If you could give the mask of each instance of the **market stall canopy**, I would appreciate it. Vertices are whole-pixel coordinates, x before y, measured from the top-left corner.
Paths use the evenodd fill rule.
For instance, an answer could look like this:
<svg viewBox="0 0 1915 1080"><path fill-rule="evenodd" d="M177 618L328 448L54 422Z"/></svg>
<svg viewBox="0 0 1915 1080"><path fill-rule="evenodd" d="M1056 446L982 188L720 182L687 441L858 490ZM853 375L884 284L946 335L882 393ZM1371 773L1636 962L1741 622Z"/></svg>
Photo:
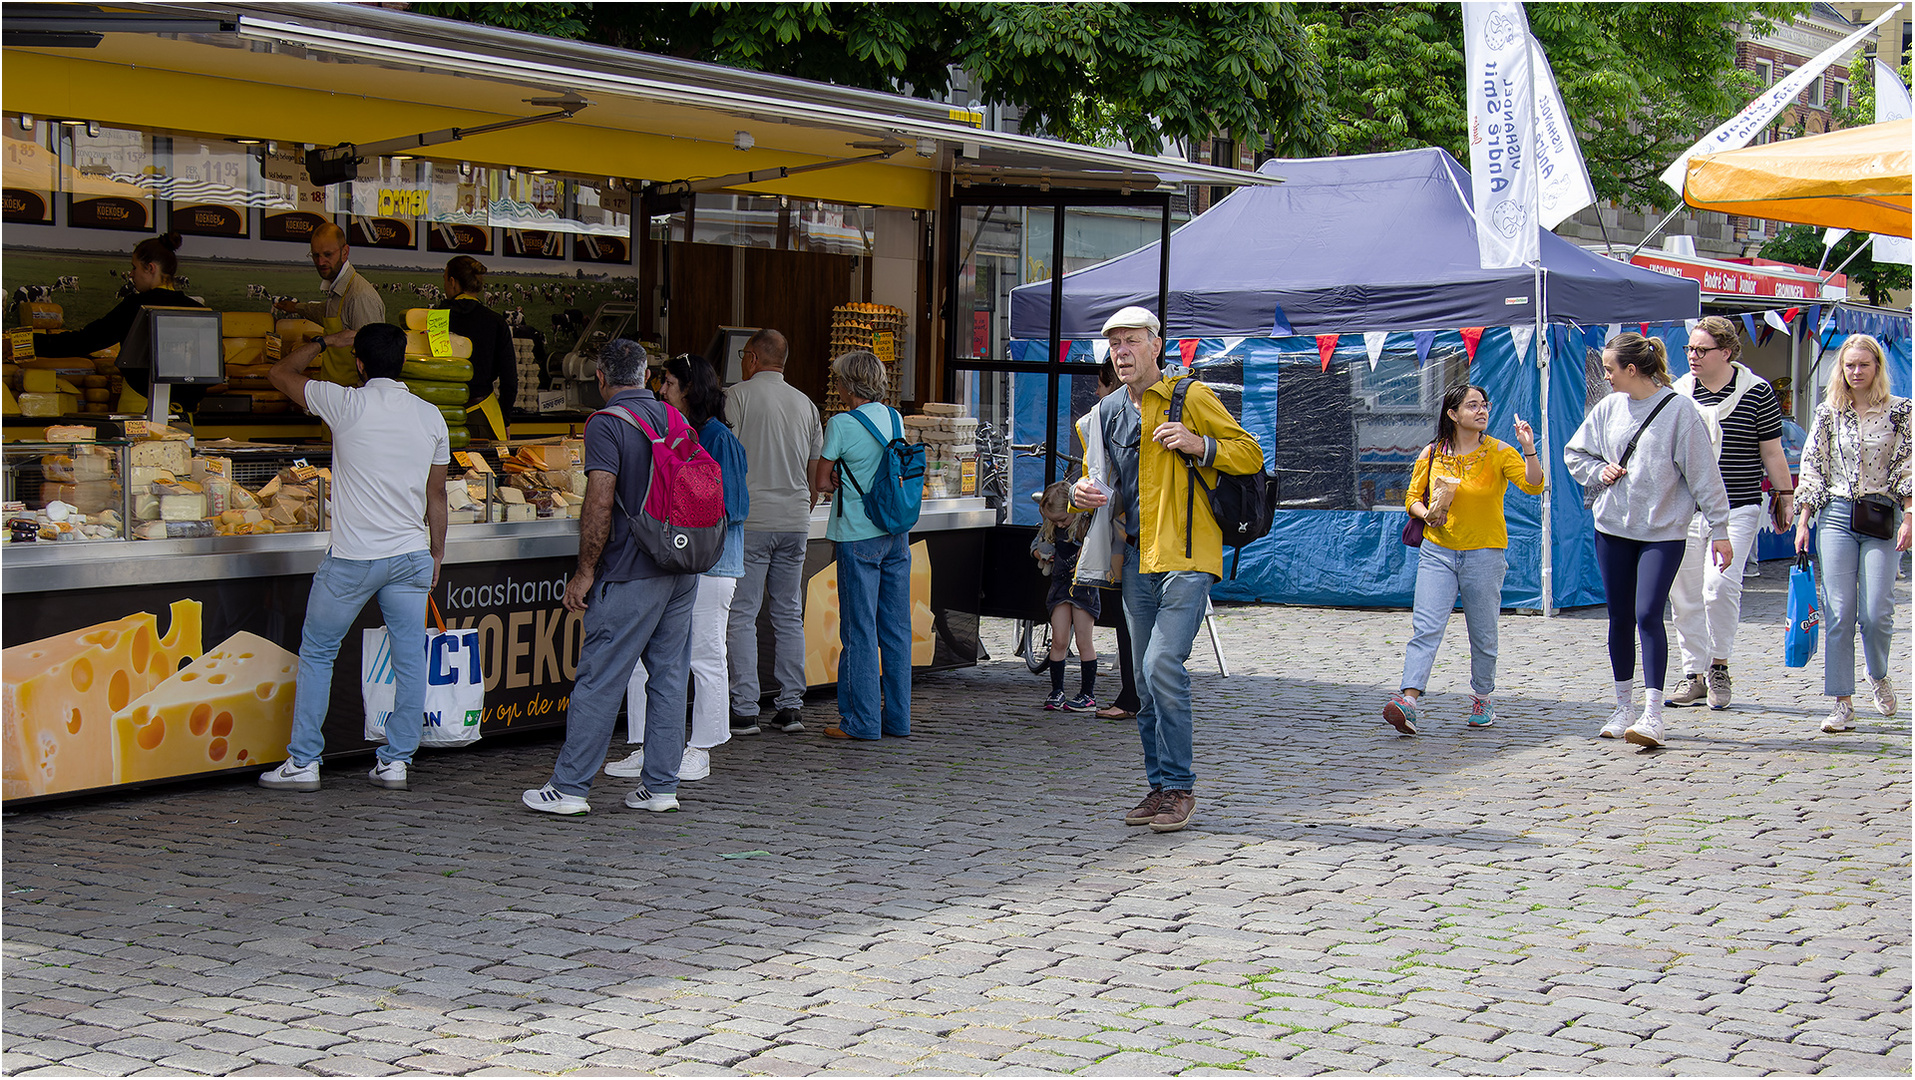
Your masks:
<svg viewBox="0 0 1915 1080"><path fill-rule="evenodd" d="M1685 178L1684 201L1693 208L1784 222L1855 229L1872 233L1908 237L1911 232L1911 120L1903 119L1692 158Z"/></svg>
<svg viewBox="0 0 1915 1080"><path fill-rule="evenodd" d="M1406 331L1528 324L1537 318L1534 276L1529 269L1483 270L1478 264L1469 174L1446 151L1433 148L1385 154L1268 161L1261 171L1284 177L1281 186L1238 190L1173 234L1170 244L1170 292L1165 333L1181 337L1280 336L1366 331ZM1695 318L1700 310L1698 285L1598 256L1545 231L1541 241L1548 319L1589 324L1652 322ZM1094 338L1107 314L1130 304L1157 307L1160 258L1156 244L1063 277L1063 336ZM1051 300L1049 281L1012 290L1011 335L1024 339L1048 338Z"/></svg>
<svg viewBox="0 0 1915 1080"><path fill-rule="evenodd" d="M471 138L446 147L442 157L480 165L540 168L574 176L691 181L851 158L870 153L853 144L896 146L889 157L748 185L745 192L934 210L946 184L1007 183L1147 191L1173 184L1271 184L1273 176L980 129L978 114L949 104L785 78L427 17L366 4L127 4L113 10L199 17L236 25L236 31L153 34L106 29L94 48L6 47L3 107L10 112L89 119L108 126L236 139L268 139L322 146L368 142L451 127L477 127L528 114L527 100L576 92L593 103L572 119Z"/></svg>

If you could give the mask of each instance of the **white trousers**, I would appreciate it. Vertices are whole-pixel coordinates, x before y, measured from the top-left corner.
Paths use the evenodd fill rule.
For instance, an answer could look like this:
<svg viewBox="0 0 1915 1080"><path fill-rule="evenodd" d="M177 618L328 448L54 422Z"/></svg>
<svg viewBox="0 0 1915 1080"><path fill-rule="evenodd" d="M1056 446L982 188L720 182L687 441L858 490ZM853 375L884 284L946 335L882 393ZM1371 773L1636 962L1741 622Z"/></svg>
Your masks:
<svg viewBox="0 0 1915 1080"><path fill-rule="evenodd" d="M1670 595L1672 617L1685 674L1706 674L1714 659L1730 660L1738 626L1745 563L1752 553L1765 516L1761 503L1731 509L1727 534L1733 551L1729 567L1717 569L1710 557L1710 535L1706 521L1699 513L1693 518L1687 537L1683 559Z"/></svg>
<svg viewBox="0 0 1915 1080"><path fill-rule="evenodd" d="M691 621L690 668L692 730L686 746L709 750L730 740L726 635L737 578L705 575L699 576ZM642 744L647 673L642 660L634 667L627 689L628 742Z"/></svg>

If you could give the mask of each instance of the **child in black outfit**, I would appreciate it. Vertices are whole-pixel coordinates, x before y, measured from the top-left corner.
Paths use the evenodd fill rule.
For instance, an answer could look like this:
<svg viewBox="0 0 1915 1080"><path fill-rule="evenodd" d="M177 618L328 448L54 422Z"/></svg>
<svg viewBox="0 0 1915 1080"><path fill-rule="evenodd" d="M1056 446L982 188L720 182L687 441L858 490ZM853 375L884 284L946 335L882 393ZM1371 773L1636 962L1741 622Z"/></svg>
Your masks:
<svg viewBox="0 0 1915 1080"><path fill-rule="evenodd" d="M1043 707L1049 711L1094 712L1097 706L1093 695L1097 663L1091 632L1101 609L1101 592L1093 587L1079 587L1073 583L1082 539L1091 519L1089 514L1071 514L1068 483L1058 482L1048 486L1038 504L1044 521L1030 549L1051 581L1046 603L1052 629L1049 666L1053 688ZM1063 684L1068 641L1074 631L1077 640L1081 679L1079 696L1066 699Z"/></svg>

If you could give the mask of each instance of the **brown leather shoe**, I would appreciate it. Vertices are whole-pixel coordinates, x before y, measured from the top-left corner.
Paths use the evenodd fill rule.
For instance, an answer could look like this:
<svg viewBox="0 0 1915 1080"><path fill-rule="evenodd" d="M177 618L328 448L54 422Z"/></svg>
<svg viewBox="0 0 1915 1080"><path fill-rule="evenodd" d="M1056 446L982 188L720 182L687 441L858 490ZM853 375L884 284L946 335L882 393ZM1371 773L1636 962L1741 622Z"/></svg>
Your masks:
<svg viewBox="0 0 1915 1080"><path fill-rule="evenodd" d="M1165 790L1162 795L1159 811L1148 823L1154 832L1169 832L1181 830L1188 824L1194 810L1195 801L1192 792L1185 790Z"/></svg>
<svg viewBox="0 0 1915 1080"><path fill-rule="evenodd" d="M1161 789L1153 788L1136 807L1127 812L1124 819L1126 825L1147 825L1157 816L1166 793Z"/></svg>
<svg viewBox="0 0 1915 1080"><path fill-rule="evenodd" d="M825 737L833 739L846 740L853 738L836 724L826 726L822 732Z"/></svg>

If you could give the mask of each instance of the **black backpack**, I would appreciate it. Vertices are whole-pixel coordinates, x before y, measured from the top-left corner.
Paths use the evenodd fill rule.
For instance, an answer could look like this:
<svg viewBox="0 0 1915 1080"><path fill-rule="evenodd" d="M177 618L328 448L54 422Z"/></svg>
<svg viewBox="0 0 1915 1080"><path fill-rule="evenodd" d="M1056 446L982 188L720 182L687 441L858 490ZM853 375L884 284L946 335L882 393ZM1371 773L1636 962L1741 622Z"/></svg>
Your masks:
<svg viewBox="0 0 1915 1080"><path fill-rule="evenodd" d="M1278 494L1276 476L1263 471L1239 475L1219 472L1215 488L1205 483L1195 462L1188 454L1183 456L1189 482L1186 515L1186 559L1192 556L1195 491L1202 487L1213 515L1221 530L1223 544L1234 549L1229 579L1234 580L1243 547L1268 534L1272 525ZM1186 394L1195 376L1178 380L1174 385L1166 421L1180 423Z"/></svg>

